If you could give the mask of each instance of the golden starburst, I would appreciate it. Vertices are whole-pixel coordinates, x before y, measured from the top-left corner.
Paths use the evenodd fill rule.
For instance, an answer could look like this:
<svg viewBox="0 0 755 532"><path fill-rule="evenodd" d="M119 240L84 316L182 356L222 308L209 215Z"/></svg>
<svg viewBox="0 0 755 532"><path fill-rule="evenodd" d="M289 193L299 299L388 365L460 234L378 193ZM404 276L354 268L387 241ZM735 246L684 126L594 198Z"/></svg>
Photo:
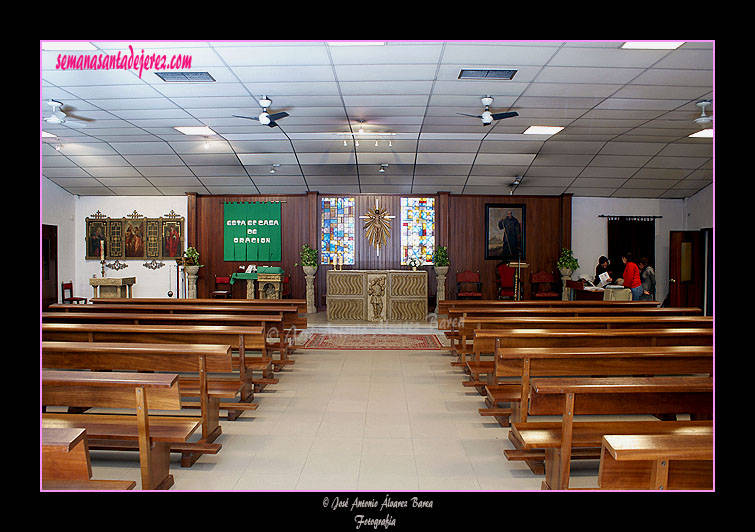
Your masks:
<svg viewBox="0 0 755 532"><path fill-rule="evenodd" d="M386 208L380 208L378 205L378 197L375 200L375 208L368 209L367 214L358 217L362 219L366 220L364 226L365 235L371 245L375 247L379 256L380 247L385 246L390 235L391 226L390 225L390 220L396 217L393 215L389 215Z"/></svg>

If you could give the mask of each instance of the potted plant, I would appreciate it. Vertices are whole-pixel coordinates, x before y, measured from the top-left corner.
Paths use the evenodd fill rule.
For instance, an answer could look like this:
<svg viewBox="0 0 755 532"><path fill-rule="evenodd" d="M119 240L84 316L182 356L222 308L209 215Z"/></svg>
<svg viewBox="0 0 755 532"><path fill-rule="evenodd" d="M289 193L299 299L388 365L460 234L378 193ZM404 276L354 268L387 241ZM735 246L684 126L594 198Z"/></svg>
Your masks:
<svg viewBox="0 0 755 532"><path fill-rule="evenodd" d="M306 275L314 275L317 266L318 254L317 250L306 244L301 246L300 257L300 262ZM299 265L298 261L294 266L295 267Z"/></svg>
<svg viewBox="0 0 755 532"><path fill-rule="evenodd" d="M318 254L317 250L306 244L301 246L300 257L300 262L305 273L305 283L307 310L308 314L316 313L314 281L315 272L318 265ZM295 262L294 267L300 264Z"/></svg>
<svg viewBox="0 0 755 532"><path fill-rule="evenodd" d="M407 264L411 267L413 271L416 271L418 267L422 266L422 261L415 257L413 257L408 259Z"/></svg>
<svg viewBox="0 0 755 532"><path fill-rule="evenodd" d="M182 260L187 280L187 298L192 299L197 298L197 287L196 289L197 275L199 270L203 265L199 264L199 257L200 255L196 248L192 247L188 247L183 255Z"/></svg>
<svg viewBox="0 0 755 532"><path fill-rule="evenodd" d="M445 294L445 281L449 266L449 262L447 246L439 246L434 250L433 257L434 270L436 274L436 292L436 302L435 313L437 314L439 310L438 301L446 299Z"/></svg>
<svg viewBox="0 0 755 532"><path fill-rule="evenodd" d="M578 260L573 256L573 251L564 247L561 252L560 256L557 262L557 266L563 278L564 277L570 277L579 266Z"/></svg>
<svg viewBox="0 0 755 532"><path fill-rule="evenodd" d="M203 267L199 263L199 257L200 255L196 248L192 247L188 247L185 251L183 255L183 266L190 266Z"/></svg>

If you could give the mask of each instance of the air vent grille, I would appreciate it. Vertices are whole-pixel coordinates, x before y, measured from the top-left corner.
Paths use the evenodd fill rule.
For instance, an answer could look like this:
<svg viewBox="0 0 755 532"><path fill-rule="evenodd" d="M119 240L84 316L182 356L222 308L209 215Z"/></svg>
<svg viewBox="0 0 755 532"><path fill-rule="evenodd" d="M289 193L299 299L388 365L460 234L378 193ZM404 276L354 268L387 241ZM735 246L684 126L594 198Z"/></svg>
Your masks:
<svg viewBox="0 0 755 532"><path fill-rule="evenodd" d="M459 74L458 79L474 79L507 80L512 79L517 72L517 70L509 69L462 69Z"/></svg>
<svg viewBox="0 0 755 532"><path fill-rule="evenodd" d="M213 82L216 80L207 72L190 72L155 72L156 75L166 82Z"/></svg>

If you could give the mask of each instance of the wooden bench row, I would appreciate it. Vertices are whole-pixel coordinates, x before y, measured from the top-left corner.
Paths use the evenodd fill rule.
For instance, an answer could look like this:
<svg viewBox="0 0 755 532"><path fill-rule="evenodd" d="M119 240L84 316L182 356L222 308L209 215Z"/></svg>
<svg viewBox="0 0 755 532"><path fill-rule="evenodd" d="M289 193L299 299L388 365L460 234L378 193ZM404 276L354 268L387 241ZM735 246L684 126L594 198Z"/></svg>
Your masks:
<svg viewBox="0 0 755 532"><path fill-rule="evenodd" d="M90 447L116 448L120 445L137 448L139 453L142 489L147 490L169 489L175 482L169 470L171 446L186 443L191 435L201 427L203 418L180 415L152 415L154 410L178 411L182 408L178 374L157 373L151 374L137 373L42 370L41 374L41 401L44 408L57 406L116 409L125 409L128 413L110 414L87 414L48 412L42 414L42 433L49 429L82 429L86 431Z"/></svg>
<svg viewBox="0 0 755 532"><path fill-rule="evenodd" d="M482 415L495 417L502 426L510 426L509 439L515 448L504 452L508 460L524 460L534 473L545 474L542 489L569 489L569 470L572 459L600 459L598 479L600 489L710 489L712 485L713 345L713 318L703 318L699 309L675 309L583 306L576 312L580 302L547 308L513 308L505 302L480 307L478 300L476 307L467 303L447 311L449 320L439 324L448 337L462 330L472 341L470 350L454 345L469 381L463 382L484 394L486 406L478 411ZM633 414L643 414L640 421L615 421ZM561 417L559 422L542 421L541 416ZM574 416L591 416L591 421L574 420ZM494 352L493 360L483 360L481 356ZM686 413L690 419L676 419Z"/></svg>
<svg viewBox="0 0 755 532"><path fill-rule="evenodd" d="M609 443L615 435L630 437L621 439L625 443L644 435L646 445L652 437L661 436L668 448L674 447L674 436L693 434L713 438L713 377L658 377L598 378L545 378L531 381L529 398L529 414L535 416L561 416L561 422L524 422L512 424L509 438L523 451L545 452L543 489L569 489L570 467L573 458L601 458L606 436ZM604 459L603 474L599 481L602 488L643 489L712 489L712 451L706 456L697 455L679 458L671 470L653 472L658 464L656 456L662 456L663 449L646 449L643 455L638 454L632 468L624 468L629 474L616 473L620 468ZM586 415L610 416L639 414L690 414L690 420L656 421L575 421L575 416ZM523 453L504 451L507 458L524 459ZM628 444L621 452L631 453ZM684 439L678 445L689 445Z"/></svg>

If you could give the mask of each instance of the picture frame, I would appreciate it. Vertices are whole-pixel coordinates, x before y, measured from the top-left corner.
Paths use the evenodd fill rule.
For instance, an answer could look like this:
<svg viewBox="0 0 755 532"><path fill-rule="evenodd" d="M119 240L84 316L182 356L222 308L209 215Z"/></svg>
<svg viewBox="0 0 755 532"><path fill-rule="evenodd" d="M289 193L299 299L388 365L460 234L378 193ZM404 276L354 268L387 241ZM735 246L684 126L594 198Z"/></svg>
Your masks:
<svg viewBox="0 0 755 532"><path fill-rule="evenodd" d="M85 260L102 260L101 247L101 243L104 243L105 257L109 251L108 238L108 220L104 218L86 218L85 223L86 225Z"/></svg>
<svg viewBox="0 0 755 532"><path fill-rule="evenodd" d="M100 249L102 240L104 241L105 259L136 260L146 259L161 260L175 260L181 258L183 254L185 235L184 223L185 219L172 211L164 217L150 219L135 212L123 218L109 218L98 211L86 219L85 260L102 260Z"/></svg>
<svg viewBox="0 0 755 532"><path fill-rule="evenodd" d="M495 204L485 204L485 259L504 261L526 261L526 204L503 204L497 203Z"/></svg>
<svg viewBox="0 0 755 532"><path fill-rule="evenodd" d="M177 259L181 257L184 246L184 239L183 218L165 219L161 217L159 221L160 229L160 242L159 259Z"/></svg>

